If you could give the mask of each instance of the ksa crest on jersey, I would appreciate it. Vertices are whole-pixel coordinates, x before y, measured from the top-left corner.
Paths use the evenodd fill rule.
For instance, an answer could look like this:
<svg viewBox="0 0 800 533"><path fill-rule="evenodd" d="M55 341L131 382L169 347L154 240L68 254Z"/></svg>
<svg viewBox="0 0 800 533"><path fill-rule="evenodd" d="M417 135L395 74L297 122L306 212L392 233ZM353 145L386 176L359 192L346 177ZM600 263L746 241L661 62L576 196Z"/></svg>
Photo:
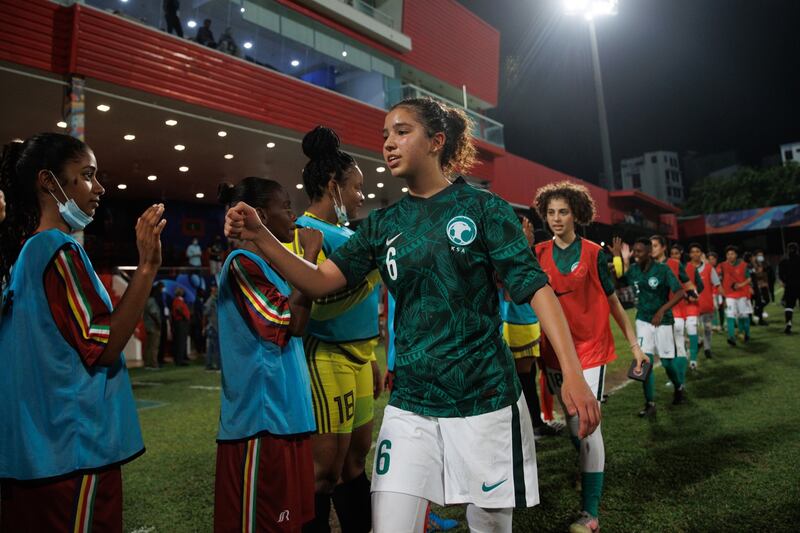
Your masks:
<svg viewBox="0 0 800 533"><path fill-rule="evenodd" d="M451 243L457 246L467 246L473 242L477 236L477 227L473 220L466 216L456 216L449 221L447 225L447 235Z"/></svg>
<svg viewBox="0 0 800 533"><path fill-rule="evenodd" d="M655 277L650 277L648 280L648 285L652 288L654 289L658 287L659 283L659 280Z"/></svg>

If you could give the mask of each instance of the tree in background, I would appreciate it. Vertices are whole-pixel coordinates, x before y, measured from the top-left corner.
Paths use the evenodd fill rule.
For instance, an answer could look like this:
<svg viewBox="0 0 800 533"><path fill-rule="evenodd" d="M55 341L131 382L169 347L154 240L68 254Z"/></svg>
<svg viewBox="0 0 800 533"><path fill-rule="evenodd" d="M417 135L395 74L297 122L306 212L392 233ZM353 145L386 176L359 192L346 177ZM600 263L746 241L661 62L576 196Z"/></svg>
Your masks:
<svg viewBox="0 0 800 533"><path fill-rule="evenodd" d="M800 164L792 162L785 165L765 169L743 168L730 176L706 177L697 182L691 189L687 202L682 206L684 215L716 213L746 209L800 203Z"/></svg>

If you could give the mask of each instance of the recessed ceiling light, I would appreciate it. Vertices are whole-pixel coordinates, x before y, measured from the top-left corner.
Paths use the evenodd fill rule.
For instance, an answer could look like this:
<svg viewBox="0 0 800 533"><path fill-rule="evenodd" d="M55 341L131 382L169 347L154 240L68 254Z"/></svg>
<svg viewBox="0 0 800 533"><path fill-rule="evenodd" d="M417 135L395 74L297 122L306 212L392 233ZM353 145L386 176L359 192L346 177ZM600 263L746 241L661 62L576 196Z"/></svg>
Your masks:
<svg viewBox="0 0 800 533"><path fill-rule="evenodd" d="M217 134L219 137L223 137L227 136L227 132L222 130L220 132L219 130Z"/></svg>
<svg viewBox="0 0 800 533"><path fill-rule="evenodd" d="M67 123L64 121L60 121L57 123L57 127L63 129L67 127Z"/></svg>
<svg viewBox="0 0 800 533"><path fill-rule="evenodd" d="M185 146L180 144L178 144L174 146L174 149L177 151L181 151L185 150Z"/></svg>
<svg viewBox="0 0 800 533"><path fill-rule="evenodd" d="M187 166L182 166L177 169L181 172L187 172L189 171L189 167Z"/></svg>
<svg viewBox="0 0 800 533"><path fill-rule="evenodd" d="M121 183L117 185L117 187L118 189L123 190L127 189L127 185L123 183Z"/></svg>
<svg viewBox="0 0 800 533"><path fill-rule="evenodd" d="M266 145L267 148L270 149L274 148L277 145L273 142L268 142Z"/></svg>
<svg viewBox="0 0 800 533"><path fill-rule="evenodd" d="M376 168L376 172L381 173L385 172L386 168L384 166L380 166Z"/></svg>
<svg viewBox="0 0 800 533"><path fill-rule="evenodd" d="M300 65L300 61L298 60L292 60L290 63L292 67L298 67Z"/></svg>
<svg viewBox="0 0 800 533"><path fill-rule="evenodd" d="M232 154L225 154L224 157L225 159L229 160L234 158L234 155Z"/></svg>
<svg viewBox="0 0 800 533"><path fill-rule="evenodd" d="M205 197L204 193L200 192L199 192L195 194L196 198L201 199Z"/></svg>
<svg viewBox="0 0 800 533"><path fill-rule="evenodd" d="M366 196L370 199L374 199L376 195L374 193L370 193Z"/></svg>
<svg viewBox="0 0 800 533"><path fill-rule="evenodd" d="M381 182L380 182L375 185L379 188L383 188L384 186L385 185Z"/></svg>
<svg viewBox="0 0 800 533"><path fill-rule="evenodd" d="M123 136L124 140L129 141L135 140L136 136L133 134L127 134Z"/></svg>
<svg viewBox="0 0 800 533"><path fill-rule="evenodd" d="M240 10L241 13L244 13L245 12L245 8L243 7L241 7Z"/></svg>
<svg viewBox="0 0 800 533"><path fill-rule="evenodd" d="M409 187L404 187L400 190L404 193L407 193L409 189L407 188Z"/></svg>
<svg viewBox="0 0 800 533"><path fill-rule="evenodd" d="M96 107L97 110L102 112L106 112L110 110L110 106L109 106L105 104L101 104Z"/></svg>
<svg viewBox="0 0 800 533"><path fill-rule="evenodd" d="M196 21L193 20L189 20L187 24L188 27L191 28L195 28L197 25Z"/></svg>
<svg viewBox="0 0 800 533"><path fill-rule="evenodd" d="M23 139L19 138L16 138L12 139L12 142L16 143L20 143L24 142Z"/></svg>
<svg viewBox="0 0 800 533"><path fill-rule="evenodd" d="M341 52L341 54L343 57L347 57L348 53L345 49L344 51Z"/></svg>
<svg viewBox="0 0 800 533"><path fill-rule="evenodd" d="M173 119L169 119L165 121L165 125L170 126L174 126L178 124L177 120Z"/></svg>
<svg viewBox="0 0 800 533"><path fill-rule="evenodd" d="M157 176L155 175L149 175L147 178L148 181L155 181L157 180Z"/></svg>
<svg viewBox="0 0 800 533"><path fill-rule="evenodd" d="M253 43L249 41L247 41L243 43L243 47L246 49L250 49L253 48Z"/></svg>
<svg viewBox="0 0 800 533"><path fill-rule="evenodd" d="M304 187L302 183L298 183L297 185L296 183L296 188L299 190L303 189L303 187Z"/></svg>

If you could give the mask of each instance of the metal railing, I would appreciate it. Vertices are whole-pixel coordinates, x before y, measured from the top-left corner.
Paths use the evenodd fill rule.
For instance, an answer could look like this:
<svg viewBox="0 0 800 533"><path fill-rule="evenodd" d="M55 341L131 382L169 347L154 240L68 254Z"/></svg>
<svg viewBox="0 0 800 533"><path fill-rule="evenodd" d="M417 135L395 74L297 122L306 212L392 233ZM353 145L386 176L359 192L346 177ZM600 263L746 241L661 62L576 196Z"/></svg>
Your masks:
<svg viewBox="0 0 800 533"><path fill-rule="evenodd" d="M465 109L466 114L474 121L473 135L476 137L501 147L504 147L504 128L503 124L472 110ZM426 90L412 84L404 84L398 90L390 91L388 95L389 99L389 106L407 98L416 98L427 96L440 101L457 108L463 108L463 106L452 101L442 96Z"/></svg>
<svg viewBox="0 0 800 533"><path fill-rule="evenodd" d="M399 29L395 27L395 23L394 18L362 0L339 0L339 1L352 7L376 20L381 23L394 29Z"/></svg>

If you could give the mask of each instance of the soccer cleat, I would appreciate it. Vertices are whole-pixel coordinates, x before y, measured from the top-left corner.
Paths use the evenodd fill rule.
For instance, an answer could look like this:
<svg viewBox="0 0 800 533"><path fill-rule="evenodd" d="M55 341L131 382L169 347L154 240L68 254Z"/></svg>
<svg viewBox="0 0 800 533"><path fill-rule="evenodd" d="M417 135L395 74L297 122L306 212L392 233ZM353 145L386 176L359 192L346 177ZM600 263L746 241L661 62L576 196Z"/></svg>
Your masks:
<svg viewBox="0 0 800 533"><path fill-rule="evenodd" d="M564 427L563 424L559 425L555 424L544 424L534 428L533 431L535 440L539 440L541 438L551 436L556 436L560 434Z"/></svg>
<svg viewBox="0 0 800 533"><path fill-rule="evenodd" d="M679 405L686 402L685 393L685 386L681 385L681 386L675 389L673 399L673 405Z"/></svg>
<svg viewBox="0 0 800 533"><path fill-rule="evenodd" d="M750 341L750 337L749 334L745 334L743 340L744 343L748 343Z"/></svg>
<svg viewBox="0 0 800 533"><path fill-rule="evenodd" d="M696 371L698 366L696 361L690 361L690 363L689 367L692 371Z"/></svg>
<svg viewBox="0 0 800 533"><path fill-rule="evenodd" d="M426 529L426 533L430 533L440 531L448 531L459 525L457 520L440 517L431 511L428 516L428 521Z"/></svg>
<svg viewBox="0 0 800 533"><path fill-rule="evenodd" d="M583 510L577 520L570 525L569 533L595 533L600 531L599 521L597 517L592 516Z"/></svg>
<svg viewBox="0 0 800 533"><path fill-rule="evenodd" d="M792 326L791 324L787 324L785 327L784 332L787 335L791 335L791 330Z"/></svg>
<svg viewBox="0 0 800 533"><path fill-rule="evenodd" d="M712 353L710 349L706 349L704 352L706 358L708 359L712 359Z"/></svg>
<svg viewBox="0 0 800 533"><path fill-rule="evenodd" d="M656 406L654 402L647 402L642 410L639 411L638 416L641 417L645 417L654 416L656 413Z"/></svg>
<svg viewBox="0 0 800 533"><path fill-rule="evenodd" d="M735 347L736 347L737 344L735 339L729 337L727 340L727 342L730 346Z"/></svg>

